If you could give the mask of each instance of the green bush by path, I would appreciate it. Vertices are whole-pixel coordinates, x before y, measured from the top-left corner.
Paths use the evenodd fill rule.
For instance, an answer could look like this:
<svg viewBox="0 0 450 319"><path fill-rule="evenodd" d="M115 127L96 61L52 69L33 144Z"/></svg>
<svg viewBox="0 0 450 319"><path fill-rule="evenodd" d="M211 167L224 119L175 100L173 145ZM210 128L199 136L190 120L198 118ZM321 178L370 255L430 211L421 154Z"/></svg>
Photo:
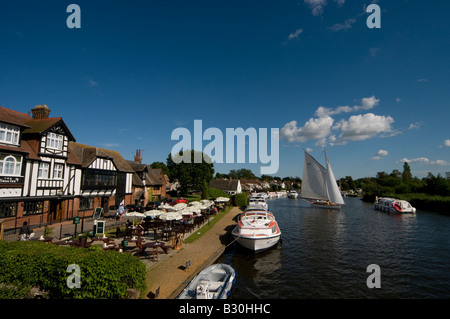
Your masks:
<svg viewBox="0 0 450 319"><path fill-rule="evenodd" d="M144 264L137 258L129 254L112 251L103 251L102 247L98 245L87 248L75 248L58 246L39 242L0 242L0 282L5 287L11 284L24 287L31 286L39 286L41 290L49 292L52 298L89 299L120 299L126 296L128 287L140 290L145 289L145 281L146 269ZM80 288L68 288L67 279L72 273L67 272L67 267L72 264L79 265L81 275Z"/></svg>

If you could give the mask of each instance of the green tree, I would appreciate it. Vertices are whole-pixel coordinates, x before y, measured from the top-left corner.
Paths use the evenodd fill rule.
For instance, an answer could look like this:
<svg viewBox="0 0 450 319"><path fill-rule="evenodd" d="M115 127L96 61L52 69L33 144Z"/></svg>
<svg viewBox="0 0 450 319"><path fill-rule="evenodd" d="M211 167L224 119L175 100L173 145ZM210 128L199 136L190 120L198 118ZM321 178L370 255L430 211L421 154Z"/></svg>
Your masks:
<svg viewBox="0 0 450 319"><path fill-rule="evenodd" d="M154 169L161 169L163 174L170 176L169 175L169 170L167 166L167 165L162 162L158 162L158 161L156 162L152 162L154 163L150 164L150 167Z"/></svg>
<svg viewBox="0 0 450 319"><path fill-rule="evenodd" d="M169 170L169 176L170 180L178 180L180 187L180 191L181 195L186 196L189 190L202 190L202 197L207 198L207 188L214 174L213 164L209 156L201 152L190 150L186 150L175 155L169 154L167 161L167 166Z"/></svg>
<svg viewBox="0 0 450 319"><path fill-rule="evenodd" d="M402 180L403 182L408 183L412 180L412 175L410 167L408 163L406 162L404 162L402 176L401 174Z"/></svg>

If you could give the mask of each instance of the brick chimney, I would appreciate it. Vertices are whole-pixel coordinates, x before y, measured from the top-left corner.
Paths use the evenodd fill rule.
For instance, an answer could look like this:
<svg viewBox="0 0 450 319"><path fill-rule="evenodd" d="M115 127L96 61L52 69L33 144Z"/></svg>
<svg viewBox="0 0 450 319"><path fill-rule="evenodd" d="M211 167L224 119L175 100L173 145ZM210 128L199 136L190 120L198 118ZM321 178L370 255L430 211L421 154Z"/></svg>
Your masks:
<svg viewBox="0 0 450 319"><path fill-rule="evenodd" d="M134 158L134 161L139 163L140 165L142 161L141 150L136 150L136 154Z"/></svg>
<svg viewBox="0 0 450 319"><path fill-rule="evenodd" d="M37 120L42 119L46 119L49 117L50 109L46 106L48 105L38 105L32 109L32 118Z"/></svg>

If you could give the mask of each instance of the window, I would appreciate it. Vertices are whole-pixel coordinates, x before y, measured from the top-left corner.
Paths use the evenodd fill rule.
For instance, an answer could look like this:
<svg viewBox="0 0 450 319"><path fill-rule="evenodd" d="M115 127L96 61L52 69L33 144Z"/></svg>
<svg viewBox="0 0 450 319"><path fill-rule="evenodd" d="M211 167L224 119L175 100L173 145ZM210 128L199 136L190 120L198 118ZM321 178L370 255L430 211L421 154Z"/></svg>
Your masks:
<svg viewBox="0 0 450 319"><path fill-rule="evenodd" d="M53 149L62 150L63 141L63 137L62 135L50 132L47 135L47 147Z"/></svg>
<svg viewBox="0 0 450 319"><path fill-rule="evenodd" d="M80 202L79 207L80 210L84 210L93 209L94 207L94 198L80 198Z"/></svg>
<svg viewBox="0 0 450 319"><path fill-rule="evenodd" d="M38 176L38 178L48 178L49 176L49 163L45 163L41 162L39 165Z"/></svg>
<svg viewBox="0 0 450 319"><path fill-rule="evenodd" d="M21 174L21 170L22 158L21 156L5 155L0 154L0 175L15 176L20 176Z"/></svg>
<svg viewBox="0 0 450 319"><path fill-rule="evenodd" d="M55 163L54 166L53 175L53 179L62 179L63 177L63 166L64 165Z"/></svg>
<svg viewBox="0 0 450 319"><path fill-rule="evenodd" d="M19 137L20 131L18 127L16 127L4 124L0 124L0 142L17 145L19 144Z"/></svg>
<svg viewBox="0 0 450 319"><path fill-rule="evenodd" d="M95 169L86 169L82 176L82 189L94 189L115 188L117 181L117 176L116 171L101 170Z"/></svg>
<svg viewBox="0 0 450 319"><path fill-rule="evenodd" d="M3 218L15 216L17 211L17 202L0 202L0 218Z"/></svg>
<svg viewBox="0 0 450 319"><path fill-rule="evenodd" d="M43 202L41 201L25 201L24 204L23 215L39 214L43 212Z"/></svg>

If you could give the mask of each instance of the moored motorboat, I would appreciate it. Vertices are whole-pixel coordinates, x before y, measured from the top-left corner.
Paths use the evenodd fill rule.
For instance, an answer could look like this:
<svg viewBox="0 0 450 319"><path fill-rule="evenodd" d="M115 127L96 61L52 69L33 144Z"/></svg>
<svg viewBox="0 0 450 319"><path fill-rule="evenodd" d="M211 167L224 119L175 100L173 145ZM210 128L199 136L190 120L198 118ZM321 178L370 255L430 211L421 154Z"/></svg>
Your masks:
<svg viewBox="0 0 450 319"><path fill-rule="evenodd" d="M184 290L180 294L176 299L226 299L230 294L232 286L235 282L236 274L234 269L230 265L221 263L222 264L214 264L204 269L195 277L192 280Z"/></svg>
<svg viewBox="0 0 450 319"><path fill-rule="evenodd" d="M377 198L377 199L374 205L375 210L379 210L384 212L397 213L414 213L416 212L416 208L415 208L408 202L404 200L389 198L385 198L381 197L383 198Z"/></svg>
<svg viewBox="0 0 450 319"><path fill-rule="evenodd" d="M240 245L246 248L257 252L271 248L279 242L281 236L281 232L277 222L273 214L272 213L262 209L257 209L247 208L241 216L236 226L232 232L233 236Z"/></svg>
<svg viewBox="0 0 450 319"><path fill-rule="evenodd" d="M248 208L257 208L265 210L268 210L268 205L264 198L259 196L253 196L249 199L248 204Z"/></svg>

